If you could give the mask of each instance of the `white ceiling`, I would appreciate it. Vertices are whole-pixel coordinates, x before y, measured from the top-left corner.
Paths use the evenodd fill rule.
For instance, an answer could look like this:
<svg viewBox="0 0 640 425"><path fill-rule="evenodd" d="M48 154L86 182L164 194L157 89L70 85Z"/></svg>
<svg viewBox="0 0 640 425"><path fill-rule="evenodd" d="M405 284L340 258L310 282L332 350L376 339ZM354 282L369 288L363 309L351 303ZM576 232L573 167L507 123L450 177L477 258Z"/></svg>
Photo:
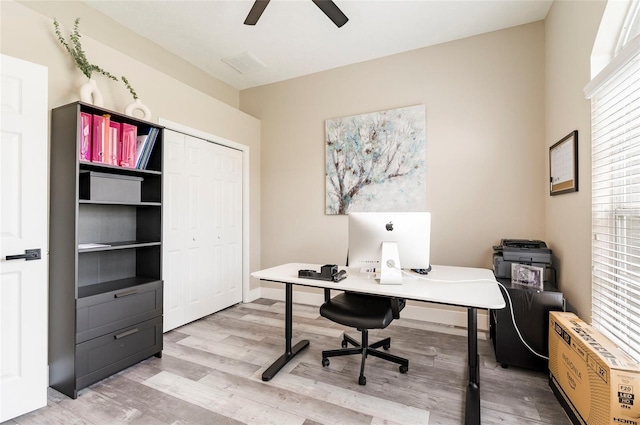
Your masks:
<svg viewBox="0 0 640 425"><path fill-rule="evenodd" d="M544 19L553 0L495 0L491 1L423 0L335 0L336 4L350 20L342 27L338 29L311 0L271 0L255 27L242 24L253 4L253 0L148 1L86 0L85 3L215 77L240 90L441 43ZM242 74L220 59L249 53L266 66Z"/></svg>

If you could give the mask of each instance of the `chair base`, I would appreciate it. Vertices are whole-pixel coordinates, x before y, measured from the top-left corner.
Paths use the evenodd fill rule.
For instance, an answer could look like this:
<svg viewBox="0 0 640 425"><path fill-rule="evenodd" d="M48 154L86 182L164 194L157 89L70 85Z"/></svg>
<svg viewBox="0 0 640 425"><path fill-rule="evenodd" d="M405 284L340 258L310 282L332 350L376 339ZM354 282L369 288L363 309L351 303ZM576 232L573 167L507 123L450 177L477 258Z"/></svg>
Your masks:
<svg viewBox="0 0 640 425"><path fill-rule="evenodd" d="M400 373L407 373L409 364L409 360L377 349L381 347L385 350L390 349L390 338L386 338L372 344L368 344L368 329L361 329L362 339L362 343L360 343L345 333L343 336L342 349L328 350L322 352L322 363L323 367L328 366L329 362L328 358L332 357L359 354L362 356L359 380L358 381L360 385L366 385L366 378L364 375L365 360L368 354L400 365L399 369ZM349 343L355 348L347 348Z"/></svg>

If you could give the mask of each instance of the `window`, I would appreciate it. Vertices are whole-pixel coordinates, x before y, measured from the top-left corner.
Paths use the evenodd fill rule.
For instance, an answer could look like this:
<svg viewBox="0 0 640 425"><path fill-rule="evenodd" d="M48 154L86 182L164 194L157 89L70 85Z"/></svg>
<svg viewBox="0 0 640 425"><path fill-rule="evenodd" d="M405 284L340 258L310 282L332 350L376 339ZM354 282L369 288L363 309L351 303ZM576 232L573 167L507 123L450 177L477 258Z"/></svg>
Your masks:
<svg viewBox="0 0 640 425"><path fill-rule="evenodd" d="M637 4L633 4L620 38L620 48L616 56L585 89L592 102L592 290L592 324L609 337L636 359L640 361L640 36L640 24Z"/></svg>
<svg viewBox="0 0 640 425"><path fill-rule="evenodd" d="M640 3L636 0L630 4L625 21L619 39L616 55L627 46L630 41L640 34Z"/></svg>

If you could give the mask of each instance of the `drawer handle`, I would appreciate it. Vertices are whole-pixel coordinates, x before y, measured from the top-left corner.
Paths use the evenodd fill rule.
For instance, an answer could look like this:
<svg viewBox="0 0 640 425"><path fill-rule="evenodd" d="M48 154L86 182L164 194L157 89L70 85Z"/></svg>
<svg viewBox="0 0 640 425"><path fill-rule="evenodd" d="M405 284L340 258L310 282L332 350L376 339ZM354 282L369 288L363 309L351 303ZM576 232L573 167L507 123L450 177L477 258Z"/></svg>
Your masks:
<svg viewBox="0 0 640 425"><path fill-rule="evenodd" d="M134 334L138 332L138 328L135 328L130 330L114 336L115 339L120 339L130 335Z"/></svg>
<svg viewBox="0 0 640 425"><path fill-rule="evenodd" d="M120 298L128 296L137 294L138 292L138 290L137 289L133 289L128 291L117 293L113 296L116 298Z"/></svg>

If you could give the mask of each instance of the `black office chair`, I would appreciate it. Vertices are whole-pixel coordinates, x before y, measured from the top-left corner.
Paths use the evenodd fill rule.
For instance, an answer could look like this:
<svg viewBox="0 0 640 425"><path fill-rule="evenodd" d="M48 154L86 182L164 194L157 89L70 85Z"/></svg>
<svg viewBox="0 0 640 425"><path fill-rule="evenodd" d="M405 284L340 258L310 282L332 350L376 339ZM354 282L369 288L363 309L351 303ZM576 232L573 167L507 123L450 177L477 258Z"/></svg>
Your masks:
<svg viewBox="0 0 640 425"><path fill-rule="evenodd" d="M366 386L366 378L364 374L365 360L368 354L400 365L399 369L400 373L407 373L409 364L408 360L377 349L382 346L387 351L390 347L390 337L372 344L368 344L368 329L385 329L393 320L399 318L399 314L406 304L405 299L391 298L347 292L342 293L331 298L330 289L324 289L325 301L320 310L321 316L340 324L358 329L361 333L363 339L360 343L346 334L343 334L342 349L322 351L322 366L329 366L329 357L357 354L362 354L360 373L358 383ZM346 348L350 342L355 348Z"/></svg>

